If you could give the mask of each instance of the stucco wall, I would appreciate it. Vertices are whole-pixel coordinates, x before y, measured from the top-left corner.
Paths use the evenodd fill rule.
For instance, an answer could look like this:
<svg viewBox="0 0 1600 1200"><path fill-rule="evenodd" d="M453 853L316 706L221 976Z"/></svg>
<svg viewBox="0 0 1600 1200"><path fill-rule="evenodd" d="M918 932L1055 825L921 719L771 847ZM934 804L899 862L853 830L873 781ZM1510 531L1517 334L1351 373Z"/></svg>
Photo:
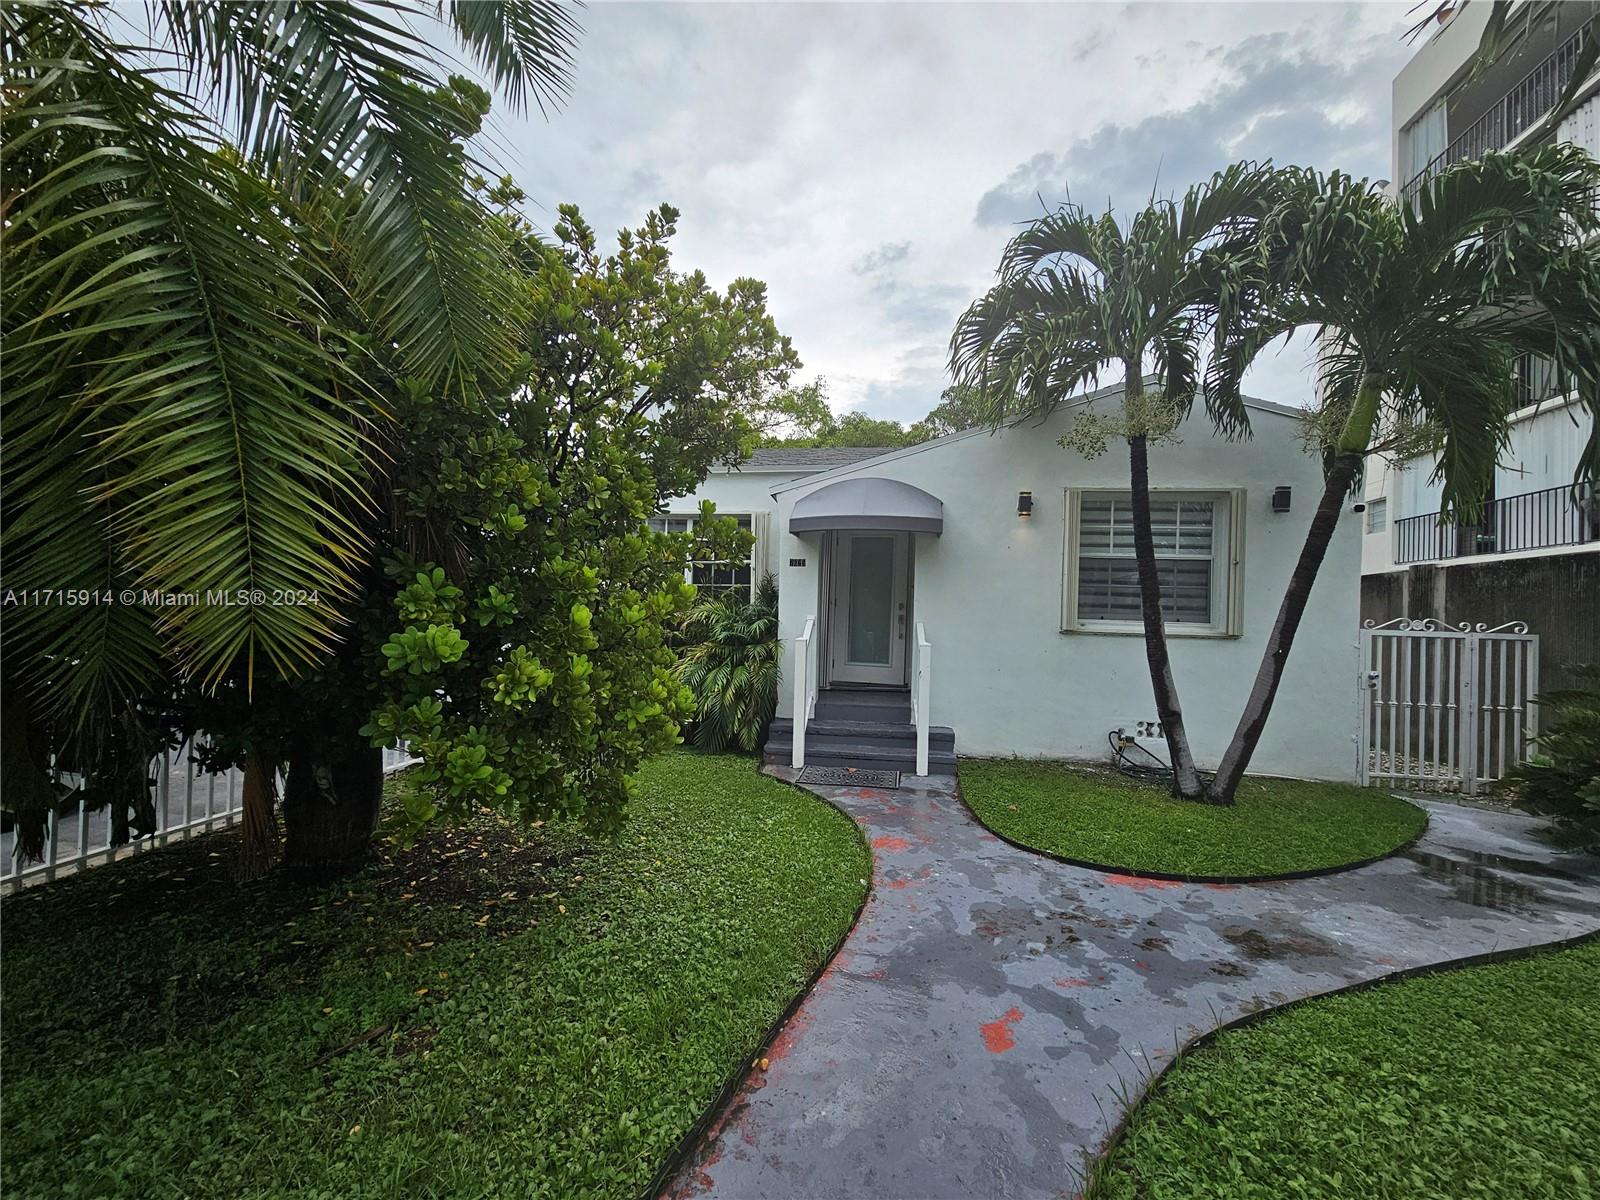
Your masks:
<svg viewBox="0 0 1600 1200"><path fill-rule="evenodd" d="M1090 461L1055 444L1068 419L1063 413L1045 423L989 433L955 435L851 471L903 480L943 499L946 510L943 536L915 534L913 620L924 622L933 650L932 717L955 729L958 754L1106 758L1106 731L1155 717L1141 638L1061 631L1065 487L1127 487L1125 450ZM1246 488L1242 635L1237 638L1172 638L1174 668L1196 752L1203 765L1215 764L1233 731L1320 489L1320 466L1300 449L1293 418L1257 410L1254 439L1234 444L1214 437L1202 417L1185 428L1181 444L1151 451L1151 478L1156 487L1200 489ZM1348 781L1355 775L1358 702L1356 686L1360 547L1359 516L1347 510L1318 581L1253 771ZM789 535L788 514L797 498L843 475L835 474L781 491L772 539L778 560L785 677L779 711L790 716L793 642L808 615L819 615L820 534ZM1270 512L1270 492L1281 483L1293 487L1292 513L1280 516ZM1027 521L1015 513L1018 490L1032 490L1036 509Z"/></svg>

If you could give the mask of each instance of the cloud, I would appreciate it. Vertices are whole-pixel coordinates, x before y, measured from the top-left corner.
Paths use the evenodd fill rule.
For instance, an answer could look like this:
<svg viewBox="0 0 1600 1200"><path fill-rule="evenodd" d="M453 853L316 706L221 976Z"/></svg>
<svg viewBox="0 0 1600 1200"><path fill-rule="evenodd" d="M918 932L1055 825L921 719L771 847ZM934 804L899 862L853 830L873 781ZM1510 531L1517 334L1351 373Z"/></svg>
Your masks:
<svg viewBox="0 0 1600 1200"><path fill-rule="evenodd" d="M853 273L859 275L876 275L904 261L910 254L911 244L908 240L894 243L885 243L858 258L851 268Z"/></svg>
<svg viewBox="0 0 1600 1200"><path fill-rule="evenodd" d="M1179 110L1156 113L1134 123L1106 122L1060 151L1042 150L1014 168L1006 179L980 197L974 218L979 226L994 227L1029 220L1069 199L1097 212L1109 204L1124 213L1156 195L1173 195L1241 157L1386 176L1389 150L1388 86L1405 52L1388 33L1359 36L1341 43L1305 30L1250 36L1230 47L1208 54L1219 73L1217 83L1201 98Z"/></svg>
<svg viewBox="0 0 1600 1200"><path fill-rule="evenodd" d="M1262 3L905 5L595 4L585 9L572 96L553 118L498 113L500 157L530 197L529 216L547 229L559 202L577 202L604 239L664 200L683 212L672 260L723 287L742 274L766 281L772 313L811 371L828 377L835 407L916 420L937 403L951 328L961 311L990 285L1012 221L1039 214L1035 191L1057 204L1068 183L1079 200L1131 204L1147 197L1159 163L1163 189L1176 189L1236 157L1267 155L1387 175L1387 110L1391 77L1403 55L1404 5ZM1284 390L1302 370L1297 357L1283 366Z"/></svg>

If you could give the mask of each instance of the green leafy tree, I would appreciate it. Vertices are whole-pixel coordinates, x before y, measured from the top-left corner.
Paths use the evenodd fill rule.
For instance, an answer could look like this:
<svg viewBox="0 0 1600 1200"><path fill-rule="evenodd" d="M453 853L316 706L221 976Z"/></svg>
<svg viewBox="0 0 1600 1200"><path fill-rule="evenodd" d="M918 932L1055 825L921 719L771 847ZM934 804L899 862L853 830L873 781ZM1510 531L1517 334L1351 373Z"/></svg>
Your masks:
<svg viewBox="0 0 1600 1200"><path fill-rule="evenodd" d="M950 434L991 424L992 411L980 392L969 386L957 385L948 388L942 393L939 404L923 418L909 427L907 433L909 444L916 444Z"/></svg>
<svg viewBox="0 0 1600 1200"><path fill-rule="evenodd" d="M520 358L503 390L454 397L403 377L394 383L388 471L369 533L377 547L350 635L335 656L310 676L236 702L237 723L218 739L226 756L257 746L287 762L285 864L299 875L328 876L351 868L365 856L378 809L378 746L404 738L421 761L422 788L407 812L409 828L486 805L531 822L558 814L612 827L621 818L632 774L643 759L673 744L694 700L672 673L676 656L666 639L695 599L684 570L691 560L748 555L751 537L730 521L704 520L689 534L653 534L646 521L669 498L689 491L744 436L743 407L754 393L781 386L799 362L765 310L760 285L743 279L720 293L697 274L673 271L668 246L677 214L664 206L603 256L577 209L564 206L549 245L514 218L502 218L519 266Z"/></svg>
<svg viewBox="0 0 1600 1200"><path fill-rule="evenodd" d="M796 445L813 436L834 419L827 400L826 383L820 378L798 386L785 387L759 400L749 414L752 437L750 447Z"/></svg>
<svg viewBox="0 0 1600 1200"><path fill-rule="evenodd" d="M763 577L749 600L737 594L701 601L690 612L683 631L688 644L675 667L675 675L693 694L693 741L699 748L717 753L733 745L749 753L758 749L776 712L780 674L781 650L778 638L777 585L770 573Z"/></svg>
<svg viewBox="0 0 1600 1200"><path fill-rule="evenodd" d="M1344 175L1295 170L1285 173L1281 202L1263 224L1257 284L1236 288L1222 299L1206 386L1207 404L1239 423L1244 415L1239 384L1263 347L1297 329L1314 329L1321 338L1320 389L1323 399L1325 486L1272 629L1244 712L1211 786L1214 800L1230 801L1265 728L1311 589L1364 458L1385 448L1393 432L1424 427L1438 440L1443 513L1476 518L1516 406L1515 362L1523 354L1545 355L1592 414L1600 407L1600 219L1594 204L1600 166L1571 145L1551 145L1522 154L1494 154L1460 164L1428 180L1411 203L1397 205L1367 184ZM1592 430L1578 472L1594 479L1600 452Z"/></svg>
<svg viewBox="0 0 1600 1200"><path fill-rule="evenodd" d="M1062 444L1091 457L1103 453L1110 438L1125 440L1129 452L1131 504L1146 653L1157 712L1170 751L1176 795L1193 801L1207 798L1188 741L1165 635L1150 513L1148 447L1172 438L1200 390L1200 357L1206 314L1218 295L1227 297L1255 246L1256 222L1267 209L1277 177L1269 170L1242 163L1189 190L1181 201L1154 200L1123 226L1111 211L1098 217L1071 203L1033 223L1009 243L1002 257L997 284L963 314L951 339L951 369L966 402L981 406L990 425L1053 409L1113 370L1123 386L1122 409L1114 414L1086 411L1077 416ZM1239 423L1231 409L1213 413L1224 423Z"/></svg>
<svg viewBox="0 0 1600 1200"><path fill-rule="evenodd" d="M435 48L394 6L173 1L148 6L152 37L129 40L107 4L12 3L0 10L0 47L7 83L0 153L7 184L0 244L6 281L0 378L8 443L3 469L4 583L8 595L94 595L93 605L27 602L9 606L0 635L6 804L23 817L23 849L35 848L55 792L44 772L43 725L87 774L86 791L136 805L145 790L131 763L154 734L135 717L188 681L211 690L238 674L245 684L303 673L340 641L368 551L375 441L389 414L371 381L374 347L441 392L460 393L508 376L516 358L507 323L517 312L496 233L464 186L476 114L460 88L446 88ZM441 17L509 95L552 99L563 89L577 27L564 7L535 3L421 6ZM216 603L212 595L273 597L291 590L317 593L316 604ZM144 604L145 593L199 598L179 604Z"/></svg>
<svg viewBox="0 0 1600 1200"><path fill-rule="evenodd" d="M891 419L874 418L863 412L852 411L839 415L829 410L806 431L785 437L766 439L764 445L800 448L899 448L912 443L905 427Z"/></svg>

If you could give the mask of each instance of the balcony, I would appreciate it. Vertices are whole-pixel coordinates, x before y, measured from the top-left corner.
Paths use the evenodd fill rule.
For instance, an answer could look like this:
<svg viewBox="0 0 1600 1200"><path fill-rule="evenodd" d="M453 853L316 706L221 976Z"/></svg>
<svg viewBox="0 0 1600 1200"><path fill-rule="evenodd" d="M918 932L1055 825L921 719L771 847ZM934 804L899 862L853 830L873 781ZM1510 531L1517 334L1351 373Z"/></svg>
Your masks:
<svg viewBox="0 0 1600 1200"><path fill-rule="evenodd" d="M1485 504L1481 521L1471 524L1456 524L1431 513L1395 521L1395 562L1400 565L1600 543L1600 500L1591 481L1508 497Z"/></svg>
<svg viewBox="0 0 1600 1200"><path fill-rule="evenodd" d="M1428 179L1451 165L1507 146L1553 108L1573 74L1582 40L1581 29L1562 43L1453 140L1402 188L1402 198L1409 203Z"/></svg>

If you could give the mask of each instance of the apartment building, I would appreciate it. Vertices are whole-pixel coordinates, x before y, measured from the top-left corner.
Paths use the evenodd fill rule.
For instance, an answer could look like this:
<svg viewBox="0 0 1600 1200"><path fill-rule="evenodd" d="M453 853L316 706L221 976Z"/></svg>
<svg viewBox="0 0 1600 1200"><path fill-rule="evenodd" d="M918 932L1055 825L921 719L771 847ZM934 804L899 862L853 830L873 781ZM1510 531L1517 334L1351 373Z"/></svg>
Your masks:
<svg viewBox="0 0 1600 1200"><path fill-rule="evenodd" d="M1575 467L1594 424L1545 362L1531 356L1517 364L1521 402L1481 520L1470 524L1441 521L1431 458L1390 466L1373 461L1364 484L1363 617L1380 622L1403 616L1490 625L1522 620L1541 636L1546 686L1562 686L1577 663L1600 661L1600 504L1592 484L1573 485ZM1584 25L1600 12L1600 2L1531 3L1534 30L1516 54L1475 75L1474 58L1493 6L1483 0L1439 13L1435 28L1393 81L1392 178L1404 202L1433 174L1460 160L1523 144L1533 136L1574 76ZM1554 137L1578 144L1600 159L1600 69L1593 69L1578 91L1578 106L1560 122Z"/></svg>

